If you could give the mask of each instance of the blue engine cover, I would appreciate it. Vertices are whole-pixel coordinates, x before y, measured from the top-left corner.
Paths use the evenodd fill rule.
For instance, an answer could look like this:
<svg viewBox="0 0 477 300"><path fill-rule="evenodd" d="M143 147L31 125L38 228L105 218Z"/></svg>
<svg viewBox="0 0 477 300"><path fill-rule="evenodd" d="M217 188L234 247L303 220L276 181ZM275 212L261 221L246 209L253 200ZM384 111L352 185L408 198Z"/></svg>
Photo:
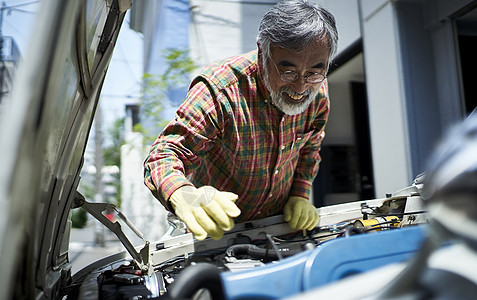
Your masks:
<svg viewBox="0 0 477 300"><path fill-rule="evenodd" d="M365 272L392 263L402 262L410 258L420 247L425 237L425 225L351 236L347 238L343 237L328 241L313 250L307 251L261 267L239 272L221 272L225 293L227 299L269 299L287 297L343 278L352 275Z"/></svg>

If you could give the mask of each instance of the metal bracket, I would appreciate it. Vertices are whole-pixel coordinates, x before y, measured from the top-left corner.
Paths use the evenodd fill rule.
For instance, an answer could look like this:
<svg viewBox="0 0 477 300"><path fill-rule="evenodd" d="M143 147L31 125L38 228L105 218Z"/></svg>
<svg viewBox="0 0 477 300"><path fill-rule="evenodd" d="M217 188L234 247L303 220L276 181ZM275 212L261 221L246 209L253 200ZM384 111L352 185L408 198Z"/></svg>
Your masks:
<svg viewBox="0 0 477 300"><path fill-rule="evenodd" d="M134 263L140 268L142 272L148 274L149 276L153 273L153 269L150 264L149 253L149 241L144 240L143 236L137 228L112 204L106 203L93 203L86 201L83 195L76 191L73 208L81 207L84 209L100 222L114 233L119 239L133 259ZM123 220L131 229L136 234L145 241L145 246L138 252L121 229L121 224L117 221L113 222L108 219L102 212L109 209L112 209L116 211L121 220Z"/></svg>

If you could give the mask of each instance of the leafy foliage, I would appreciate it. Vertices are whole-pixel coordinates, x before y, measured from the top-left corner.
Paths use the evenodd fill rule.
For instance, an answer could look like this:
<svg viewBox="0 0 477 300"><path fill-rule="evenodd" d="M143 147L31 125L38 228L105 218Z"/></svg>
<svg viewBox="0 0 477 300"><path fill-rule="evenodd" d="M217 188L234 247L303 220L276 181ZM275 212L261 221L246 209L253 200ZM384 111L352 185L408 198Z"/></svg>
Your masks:
<svg viewBox="0 0 477 300"><path fill-rule="evenodd" d="M109 130L108 133L110 137L111 141L111 145L103 149L104 166L117 166L120 171L116 174L111 174L114 178L112 184L115 188L117 192L115 196L116 200L114 204L118 207L122 206L121 205L121 186L120 182L121 162L121 146L124 145L125 141L123 133L124 133L124 126L125 118L117 118Z"/></svg>
<svg viewBox="0 0 477 300"><path fill-rule="evenodd" d="M144 143L153 142L157 135L152 133L161 128L165 127L169 121L161 118L161 112L164 108L164 104L170 99L170 91L187 85L190 79L191 74L197 67L190 57L188 50L171 49L165 49L164 56L166 62L165 69L162 74L154 74L146 73L143 77L143 87L141 101L141 110L143 118L147 119L153 125L145 128L144 123L136 125L133 130L142 133L144 137Z"/></svg>
<svg viewBox="0 0 477 300"><path fill-rule="evenodd" d="M71 219L73 228L83 228L86 226L88 219L88 214L84 209L80 207L72 210L72 214ZM93 199L95 191L94 192L94 187L85 183L82 180L81 182L78 189L81 194L83 194L86 199Z"/></svg>
<svg viewBox="0 0 477 300"><path fill-rule="evenodd" d="M121 156L120 147L125 143L123 134L124 132L124 124L125 118L117 118L114 122L108 132L112 144L103 150L104 164L109 166L116 165L119 169L121 166Z"/></svg>
<svg viewBox="0 0 477 300"><path fill-rule="evenodd" d="M74 228L83 228L86 226L88 219L88 215L86 211L82 208L77 208L72 211L72 218L71 216L72 226Z"/></svg>

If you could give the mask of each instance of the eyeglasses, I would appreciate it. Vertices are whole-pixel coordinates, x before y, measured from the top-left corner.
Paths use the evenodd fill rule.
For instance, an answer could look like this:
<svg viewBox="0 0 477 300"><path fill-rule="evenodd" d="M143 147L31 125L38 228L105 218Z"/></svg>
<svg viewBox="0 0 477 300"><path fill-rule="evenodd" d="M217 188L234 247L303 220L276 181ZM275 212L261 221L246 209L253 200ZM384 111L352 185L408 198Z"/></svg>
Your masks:
<svg viewBox="0 0 477 300"><path fill-rule="evenodd" d="M282 81L290 83L295 81L302 76L293 71L290 71L280 72L276 64L272 58L270 58L277 71L278 75L279 74ZM303 76L306 82L312 84L314 84L321 83L326 77L327 76L320 73L313 73Z"/></svg>

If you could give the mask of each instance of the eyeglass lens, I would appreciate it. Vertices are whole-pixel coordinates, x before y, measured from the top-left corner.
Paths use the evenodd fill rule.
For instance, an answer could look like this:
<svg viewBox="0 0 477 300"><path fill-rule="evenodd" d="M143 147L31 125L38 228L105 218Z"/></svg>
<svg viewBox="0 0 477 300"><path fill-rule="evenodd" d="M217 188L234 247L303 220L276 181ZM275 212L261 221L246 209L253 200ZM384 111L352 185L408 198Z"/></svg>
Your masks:
<svg viewBox="0 0 477 300"><path fill-rule="evenodd" d="M281 79L286 82L291 82L296 81L300 76L295 72L291 71L287 71L285 72L280 74ZM323 81L325 77L324 75L317 73L312 73L314 74L304 75L306 82L311 83L317 83Z"/></svg>
<svg viewBox="0 0 477 300"><path fill-rule="evenodd" d="M273 59L270 59L275 67L282 80L286 82L293 82L297 80L300 76L295 72L291 71L280 72L277 65L276 64ZM322 82L325 78L326 77L322 74L318 73L311 73L313 74L305 75L304 77L306 82L309 83L313 83L311 84Z"/></svg>

